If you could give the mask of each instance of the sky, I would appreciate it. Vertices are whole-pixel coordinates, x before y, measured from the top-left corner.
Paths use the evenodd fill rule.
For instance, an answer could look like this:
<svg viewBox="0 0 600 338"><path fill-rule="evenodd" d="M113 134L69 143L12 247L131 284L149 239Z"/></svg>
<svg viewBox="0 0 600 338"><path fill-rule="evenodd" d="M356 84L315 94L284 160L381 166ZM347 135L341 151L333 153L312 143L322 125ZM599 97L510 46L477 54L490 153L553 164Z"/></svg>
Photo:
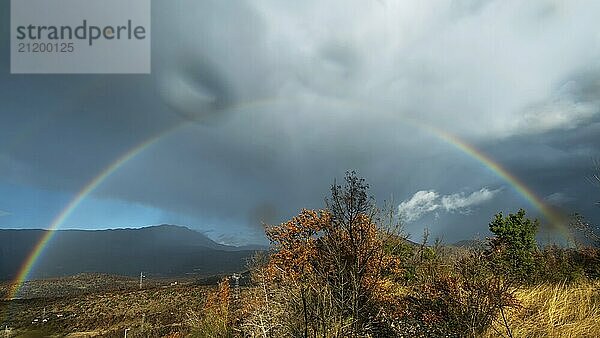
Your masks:
<svg viewBox="0 0 600 338"><path fill-rule="evenodd" d="M524 207L532 217L541 217L540 212L509 183L483 163L441 137L439 130L463 140L514 175L544 202L565 212L579 212L592 222L600 222L600 188L586 179L594 174L594 161L600 159L600 23L598 1L442 1L236 1L152 0L152 74L146 75L9 75L9 1L0 1L0 228L47 228L83 187L126 153L131 155L86 196L58 228L98 229L142 226L165 223L186 225L222 243L239 245L265 242L262 223L277 224L297 214L303 208L322 208L331 184L349 169L366 178L378 203L391 205L415 240L426 226L434 236L449 242L487 236L487 226L496 212L512 212Z"/></svg>

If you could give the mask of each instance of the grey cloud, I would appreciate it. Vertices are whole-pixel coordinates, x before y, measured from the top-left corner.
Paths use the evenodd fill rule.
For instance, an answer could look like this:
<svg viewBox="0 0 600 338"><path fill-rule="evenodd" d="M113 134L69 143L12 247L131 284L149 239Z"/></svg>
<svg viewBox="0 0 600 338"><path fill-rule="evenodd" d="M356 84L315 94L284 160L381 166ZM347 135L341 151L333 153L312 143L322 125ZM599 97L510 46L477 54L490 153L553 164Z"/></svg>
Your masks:
<svg viewBox="0 0 600 338"><path fill-rule="evenodd" d="M483 187L506 186L505 182L478 162L419 126L432 125L465 138L524 181L541 197L560 192L573 197L572 207L596 215L586 202L594 192L583 180L590 170L590 159L598 155L600 130L598 89L597 52L597 3L571 3L551 6L513 1L366 2L362 1L316 2L181 1L153 1L153 74L149 76L9 76L0 80L0 100L4 104L0 119L0 177L6 181L58 190L76 191L127 150L166 129L182 125L118 170L96 192L97 196L138 202L176 213L191 215L215 228L240 229L239 233L260 233L259 221L280 222L304 207L320 207L333 179L354 168L367 178L379 200L392 196L410 196L425 186L435 192L470 191L447 199L448 208L481 199L485 194L470 196ZM495 212L530 205L509 186L501 198L479 206L471 214L449 213L434 223L458 236L476 231ZM432 206L425 199L415 205L430 213L419 215L422 222L434 213L445 210L438 198ZM8 69L5 46L0 61Z"/></svg>
<svg viewBox="0 0 600 338"><path fill-rule="evenodd" d="M563 193L559 192L555 192L545 197L545 201L546 201L551 204L560 206L571 202L575 200L574 198Z"/></svg>
<svg viewBox="0 0 600 338"><path fill-rule="evenodd" d="M198 59L190 59L182 57L180 61L173 65L171 69L165 69L159 83L160 93L167 104L177 112L181 113L184 118L197 122L210 122L223 116L218 116L219 113L224 113L226 109L232 106L235 101L235 94L228 82L222 75L218 73L218 68L204 62Z"/></svg>

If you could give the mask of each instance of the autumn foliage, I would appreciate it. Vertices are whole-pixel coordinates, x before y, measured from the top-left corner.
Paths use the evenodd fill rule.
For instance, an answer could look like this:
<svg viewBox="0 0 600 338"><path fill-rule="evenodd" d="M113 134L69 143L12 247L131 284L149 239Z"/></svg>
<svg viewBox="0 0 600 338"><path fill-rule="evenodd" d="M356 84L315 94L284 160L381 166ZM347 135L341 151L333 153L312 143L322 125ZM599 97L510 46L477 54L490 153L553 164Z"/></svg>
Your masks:
<svg viewBox="0 0 600 338"><path fill-rule="evenodd" d="M597 276L597 250L538 249L535 240L537 221L527 219L523 211L504 217L497 215L489 226L494 236L467 248L444 246L438 240L432 246L428 242L429 231L425 230L421 244L408 241L402 232L395 212L378 209L368 193L368 184L351 172L346 174L343 186L334 184L322 210L302 209L299 214L278 225L266 226L266 235L271 243L271 251L255 257L250 266L251 285L232 301L228 282L223 282L208 298L198 336L291 337L463 337L495 336L514 337L513 332L523 332L513 324L523 322L522 315L528 311L517 297L519 290L539 282L551 283L556 278L573 282ZM584 309L590 314L597 306L595 299ZM592 325L589 331L600 330Z"/></svg>
<svg viewBox="0 0 600 338"><path fill-rule="evenodd" d="M387 239L395 235L378 227L375 221L377 211L372 201L367 195L367 185L353 173L347 173L344 187L333 184L327 210L302 210L299 215L280 225L268 227L266 233L274 247L271 258L265 268L271 282L284 287L289 291L297 293L302 321L299 333L305 336L338 332L342 335L364 333L370 330L376 330L377 318L383 315L384 307L383 300L391 293L389 280L400 270L400 261L386 249Z"/></svg>
<svg viewBox="0 0 600 338"><path fill-rule="evenodd" d="M267 268L272 277L282 280L300 281L313 273L315 269L315 263L318 259L319 255L318 244L319 239L317 236L326 228L331 221L331 215L326 211L318 211L303 209L299 215L294 217L290 220L278 226L272 226L266 229L267 236L274 245L271 259Z"/></svg>

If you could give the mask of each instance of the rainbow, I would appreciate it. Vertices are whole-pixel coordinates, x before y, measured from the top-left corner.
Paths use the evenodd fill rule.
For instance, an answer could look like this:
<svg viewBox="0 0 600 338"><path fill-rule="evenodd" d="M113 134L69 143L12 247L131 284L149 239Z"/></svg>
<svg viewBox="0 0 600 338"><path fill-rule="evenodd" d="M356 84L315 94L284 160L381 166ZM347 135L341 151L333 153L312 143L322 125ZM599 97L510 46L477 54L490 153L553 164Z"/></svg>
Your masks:
<svg viewBox="0 0 600 338"><path fill-rule="evenodd" d="M501 178L507 182L534 207L541 212L544 217L549 221L551 225L560 231L563 236L569 241L571 241L571 234L564 225L563 216L559 213L550 207L539 197L522 181L498 163L493 160L487 155L468 143L454 135L434 127L428 126L423 126L436 134L435 135L449 144L451 144L466 154L475 159Z"/></svg>
<svg viewBox="0 0 600 338"><path fill-rule="evenodd" d="M58 228L72 213L86 197L90 194L103 182L116 171L126 163L171 132L178 128L181 125L177 125L166 130L138 144L120 156L84 186L57 216L53 220L45 233L27 257L24 263L19 270L16 277L12 283L11 288L8 295L10 299L17 298L20 290L32 270L45 247L51 239Z"/></svg>
<svg viewBox="0 0 600 338"><path fill-rule="evenodd" d="M11 285L8 295L8 299L13 299L17 298L23 285L28 278L42 252L52 238L56 231L61 225L73 212L85 198L89 195L109 177L126 163L134 158L142 152L169 134L191 121L185 121L164 130L134 146L111 163L89 182L85 185L55 218L51 222L47 230L24 261ZM246 102L229 108L233 110L248 107L259 106L277 101L273 99L265 99Z"/></svg>
<svg viewBox="0 0 600 338"><path fill-rule="evenodd" d="M182 125L178 125L162 132L138 144L123 154L110 164L81 189L59 214L53 220L44 236L40 239L19 270L17 276L13 281L9 294L9 299L17 298L21 289L34 267L36 262L60 225L66 220L85 198L89 195L110 176L126 163L173 131L177 129ZM402 120L427 132L443 142L452 146L476 160L512 186L522 196L534 207L542 213L544 217L560 230L562 235L570 241L570 234L560 219L560 215L553 210L524 183L518 178L488 156L470 144L458 137L445 131L410 118L406 117ZM236 109L281 101L270 99L243 103L230 109ZM356 108L360 105L352 104ZM349 104L345 100L344 104Z"/></svg>

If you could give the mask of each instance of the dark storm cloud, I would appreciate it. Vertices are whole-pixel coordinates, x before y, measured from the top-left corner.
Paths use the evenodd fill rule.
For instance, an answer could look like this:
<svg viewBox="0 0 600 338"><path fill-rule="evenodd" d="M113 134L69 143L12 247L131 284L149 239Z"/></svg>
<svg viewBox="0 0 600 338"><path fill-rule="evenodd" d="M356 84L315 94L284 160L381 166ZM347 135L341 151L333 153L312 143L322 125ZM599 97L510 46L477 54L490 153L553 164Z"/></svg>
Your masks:
<svg viewBox="0 0 600 338"><path fill-rule="evenodd" d="M4 75L0 82L2 109L0 116L0 173L3 180L52 189L75 191L127 150L170 127L183 124L121 168L97 190L98 196L136 202L197 218L227 238L261 232L258 222L280 222L304 207L321 207L333 179L354 168L367 178L379 200L393 200L396 206L419 191L434 191L462 203L475 192L501 191L468 213L441 213L413 224L415 234L423 224L452 240L484 231L492 213L529 205L505 182L477 161L418 125L431 125L464 137L518 176L543 198L591 213L595 212L585 206L593 189L584 183L594 157L599 157L599 45L595 3L491 1L379 2L238 2L190 1L153 1L152 76L62 76ZM8 70L7 44L3 44L0 63ZM7 36L8 19L1 23L3 37ZM8 1L2 3L2 13L7 13Z"/></svg>
<svg viewBox="0 0 600 338"><path fill-rule="evenodd" d="M70 88L56 89L62 83L72 81L63 77L54 79L56 81L23 81L22 85L12 81L13 86L1 94L3 102L9 102L10 109L1 117L10 120L2 125L8 130L8 136L2 146L4 153L9 155L12 160L25 164L38 173L30 178L39 184L50 185L54 188L64 184L71 189L82 184L81 179L89 179L98 168L109 162L141 139L146 138L173 122L156 113L156 105L160 106L160 102L153 102L148 97L153 88L137 81L124 78L108 80L91 78L77 82Z"/></svg>

